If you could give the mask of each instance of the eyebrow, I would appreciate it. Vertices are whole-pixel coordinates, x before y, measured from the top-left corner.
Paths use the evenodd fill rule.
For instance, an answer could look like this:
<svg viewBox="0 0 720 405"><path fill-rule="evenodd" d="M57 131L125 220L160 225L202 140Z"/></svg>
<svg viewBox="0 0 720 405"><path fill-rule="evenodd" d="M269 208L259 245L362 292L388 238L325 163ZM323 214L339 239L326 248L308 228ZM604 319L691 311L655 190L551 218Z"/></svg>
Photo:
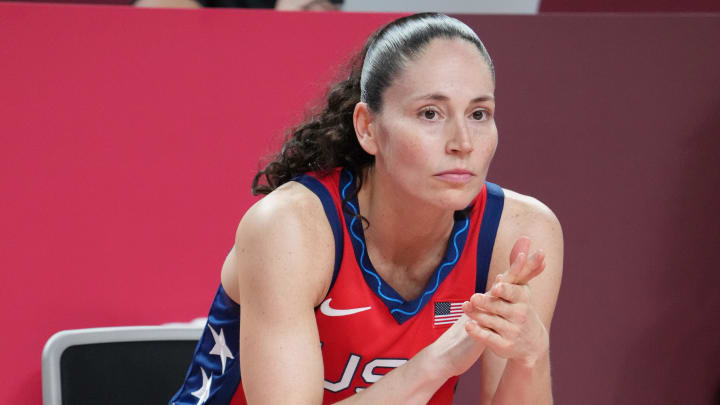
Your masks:
<svg viewBox="0 0 720 405"><path fill-rule="evenodd" d="M439 101L448 101L449 97L443 94L439 93L430 93L424 94L413 98L413 100L417 100L428 99ZM471 100L471 103L490 101L494 101L495 99L493 95L484 95L475 98Z"/></svg>

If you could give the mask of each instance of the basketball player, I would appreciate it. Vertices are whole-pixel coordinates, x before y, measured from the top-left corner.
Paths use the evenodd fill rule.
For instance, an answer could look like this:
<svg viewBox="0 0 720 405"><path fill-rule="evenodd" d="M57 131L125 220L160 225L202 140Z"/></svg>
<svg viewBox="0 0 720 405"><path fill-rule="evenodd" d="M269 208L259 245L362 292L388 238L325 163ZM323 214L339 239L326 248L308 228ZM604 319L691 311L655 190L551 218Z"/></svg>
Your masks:
<svg viewBox="0 0 720 405"><path fill-rule="evenodd" d="M251 207L238 225L235 244L223 265L221 284L185 382L171 402L178 404L318 404L322 403L403 404L450 404L458 376L479 360L482 366L482 394L477 404L552 404L549 356L549 331L561 279L563 248L561 228L554 214L539 201L485 181L497 143L494 69L489 55L475 33L462 22L439 14L422 14L398 19L371 35L348 76L330 91L324 110L294 130L280 153L255 177L252 191L268 195Z"/></svg>

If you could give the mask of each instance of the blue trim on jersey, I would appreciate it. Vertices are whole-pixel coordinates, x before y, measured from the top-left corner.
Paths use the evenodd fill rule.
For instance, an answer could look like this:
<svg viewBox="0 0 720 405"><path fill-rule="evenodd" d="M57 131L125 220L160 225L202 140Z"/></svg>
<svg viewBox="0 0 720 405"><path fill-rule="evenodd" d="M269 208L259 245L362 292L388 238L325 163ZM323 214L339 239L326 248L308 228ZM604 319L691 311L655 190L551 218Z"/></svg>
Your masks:
<svg viewBox="0 0 720 405"><path fill-rule="evenodd" d="M432 295L437 289L441 280L445 278L449 272L443 274L443 268L450 265L449 269L452 269L459 259L460 255L460 251L458 248L457 238L469 228L469 218L465 216L465 220L462 223L462 229L455 231L459 223L456 220L452 233L453 236L454 258L441 264L436 271L435 276L435 284L431 289L424 292L415 310L408 312L398 308L391 310L391 313L398 313L410 316L415 315L422 307L424 305L423 300L426 296ZM447 259L447 252L446 257Z"/></svg>
<svg viewBox="0 0 720 405"><path fill-rule="evenodd" d="M477 251L477 257L476 292L480 293L484 293L486 289L489 268L499 223L504 205L504 193L501 187L493 183L486 182L487 196L478 240Z"/></svg>
<svg viewBox="0 0 720 405"><path fill-rule="evenodd" d="M228 405L240 384L241 377L239 363L239 338L240 306L227 296L221 284L211 306L207 322L201 337L197 345L184 382L176 394L170 399L169 404L182 405L198 405L202 392L204 378L210 381L210 388L204 405ZM225 365L223 370L221 355L209 353L223 340L232 357L225 356Z"/></svg>
<svg viewBox="0 0 720 405"><path fill-rule="evenodd" d="M342 200L346 202L352 209L354 215L347 226L351 233L353 244L355 250L356 256L360 258L358 262L364 273L366 280L368 276L374 277L377 284L376 294L386 302L393 302L401 304L404 302L401 298L394 298L386 296L382 291L383 282L380 276L378 275L369 261L369 257L366 253L366 247L364 241L364 235L362 229L362 223L358 219L359 212L356 206L357 202L356 198L353 198L352 201L346 201L348 187L354 184L354 178L351 171L343 170L341 177L341 185L342 183L342 177L346 177L347 184L342 189L341 194ZM355 230L357 224L361 225L359 231ZM399 297L399 295L393 289L392 293ZM358 244L360 252L358 255ZM348 220L346 215L346 222Z"/></svg>
<svg viewBox="0 0 720 405"><path fill-rule="evenodd" d="M324 185L316 177L304 174L291 179L302 184L315 194L320 200L333 233L335 244L335 260L333 274L328 293L331 291L333 286L336 281L341 266L343 254L343 230L334 201L330 193Z"/></svg>
<svg viewBox="0 0 720 405"><path fill-rule="evenodd" d="M354 215L350 216L345 215L346 225L352 237L352 242L356 258L366 282L376 294L387 306L391 314L400 325L419 312L430 300L431 295L436 291L440 284L450 273L461 256L467 238L470 218L461 211L456 212L452 231L450 237L451 241L440 264L434 272L427 284L422 295L412 301L406 301L388 284L383 280L374 268L367 253L362 222L359 218L358 204L356 196L350 199L347 198L349 192L354 186L354 178L351 172L347 170L343 170L340 183L341 197L348 205Z"/></svg>

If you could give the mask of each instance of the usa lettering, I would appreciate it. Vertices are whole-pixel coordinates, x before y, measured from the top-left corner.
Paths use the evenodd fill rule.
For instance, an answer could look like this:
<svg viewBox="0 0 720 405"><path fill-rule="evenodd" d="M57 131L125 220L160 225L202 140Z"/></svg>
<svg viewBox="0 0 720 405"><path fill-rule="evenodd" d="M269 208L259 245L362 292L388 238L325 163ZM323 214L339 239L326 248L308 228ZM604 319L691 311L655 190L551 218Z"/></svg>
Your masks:
<svg viewBox="0 0 720 405"><path fill-rule="evenodd" d="M363 381L368 385L379 381L381 377L389 371L380 374L378 369L393 369L400 366L405 363L408 359L396 358L378 358L370 361L365 364L360 375ZM336 393L344 390L350 388L351 384L361 362L362 356L355 354L350 354L344 368L342 373L337 381L332 381L324 380L324 388L332 392ZM360 391L364 387L356 387L355 392Z"/></svg>

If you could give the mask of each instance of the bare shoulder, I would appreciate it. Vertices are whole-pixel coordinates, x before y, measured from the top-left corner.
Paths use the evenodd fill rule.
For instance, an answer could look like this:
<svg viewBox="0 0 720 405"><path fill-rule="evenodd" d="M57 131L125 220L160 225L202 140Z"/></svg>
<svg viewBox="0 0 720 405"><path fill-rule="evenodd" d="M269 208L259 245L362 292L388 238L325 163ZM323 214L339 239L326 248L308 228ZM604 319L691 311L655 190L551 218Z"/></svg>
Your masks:
<svg viewBox="0 0 720 405"><path fill-rule="evenodd" d="M287 222L307 228L316 228L327 222L322 205L318 197L311 191L299 183L292 181L284 184L251 206L242 219L238 227L236 238L242 236L245 231L267 231L277 227L281 231L283 226L276 226L281 222Z"/></svg>
<svg viewBox="0 0 720 405"><path fill-rule="evenodd" d="M546 236L557 236L562 237L562 232L559 220L552 210L541 201L531 196L524 195L508 189L503 189L505 196L505 201L500 226L499 232L512 239L510 242L511 246L518 237L524 234L539 232Z"/></svg>
<svg viewBox="0 0 720 405"><path fill-rule="evenodd" d="M539 250L544 251L546 264L544 272L528 283L533 291L532 298L533 304L548 328L551 322L562 278L564 249L562 228L556 215L549 207L536 198L518 193L511 190L504 189L505 201L493 251L490 272L488 279L488 288L492 283L495 277L508 269L510 254L514 244L523 235L531 240L530 255Z"/></svg>
<svg viewBox="0 0 720 405"><path fill-rule="evenodd" d="M292 286L297 294L305 293L313 301L317 303L323 297L332 277L332 269L334 262L334 239L321 202L315 194L304 186L295 182L288 182L255 203L244 215L237 228L234 246L223 267L222 276L223 285L230 297L240 303L249 295L243 291L251 290L253 297L257 291L282 293L284 286Z"/></svg>

